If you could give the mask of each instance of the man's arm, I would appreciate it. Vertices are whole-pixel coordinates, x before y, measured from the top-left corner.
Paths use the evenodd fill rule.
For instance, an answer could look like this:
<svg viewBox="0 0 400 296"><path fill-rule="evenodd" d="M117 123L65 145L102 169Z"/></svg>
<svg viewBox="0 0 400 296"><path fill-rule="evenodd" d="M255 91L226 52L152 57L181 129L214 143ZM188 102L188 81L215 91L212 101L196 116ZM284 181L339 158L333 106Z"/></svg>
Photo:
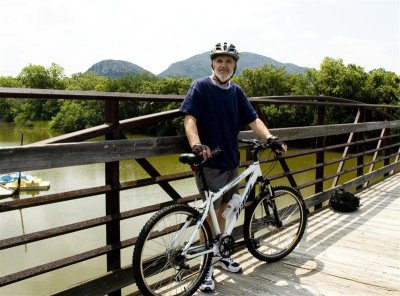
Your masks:
<svg viewBox="0 0 400 296"><path fill-rule="evenodd" d="M274 142L277 138L273 136L263 122L258 118L257 117L254 121L249 124L249 126L261 139L266 140L270 139ZM285 154L287 151L287 145L284 143L280 141L275 141L275 146L277 143L279 148L277 150L283 151Z"/></svg>
<svg viewBox="0 0 400 296"><path fill-rule="evenodd" d="M269 138L273 136L263 122L258 118L257 117L254 121L249 124L249 126L261 139L266 140Z"/></svg>
<svg viewBox="0 0 400 296"><path fill-rule="evenodd" d="M197 121L195 117L187 114L184 118L184 126L186 134L189 144L192 149L192 151L198 151L198 149L193 149L195 145L201 145L201 143L198 132L197 125ZM208 146L206 149L201 151L198 155L202 155L204 159L211 157L211 152Z"/></svg>
<svg viewBox="0 0 400 296"><path fill-rule="evenodd" d="M197 125L197 121L195 117L191 115L185 115L184 120L184 126L186 134L190 147L192 147L196 144L200 144L201 143L200 140L198 133Z"/></svg>

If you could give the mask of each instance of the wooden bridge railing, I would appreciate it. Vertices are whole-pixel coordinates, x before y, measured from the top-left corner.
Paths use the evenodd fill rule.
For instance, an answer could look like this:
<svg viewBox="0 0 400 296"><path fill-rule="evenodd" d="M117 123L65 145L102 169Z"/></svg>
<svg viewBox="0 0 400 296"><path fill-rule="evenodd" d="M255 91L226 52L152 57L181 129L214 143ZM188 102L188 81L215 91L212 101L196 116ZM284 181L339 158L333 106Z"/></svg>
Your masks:
<svg viewBox="0 0 400 296"><path fill-rule="evenodd" d="M184 97L155 95L26 89L0 88L0 98L64 99L71 100L105 100L105 123L99 126L46 140L22 147L0 148L0 174L15 171L28 171L97 163L105 163L105 185L54 194L44 194L33 198L0 202L0 213L79 199L104 194L105 198L106 212L105 216L8 238L0 238L0 250L3 250L99 226L106 225L106 244L95 249L0 277L0 286L10 285L17 282L97 257L106 256L107 262L107 270L102 271L95 280L88 280L73 287L60 287L59 295L121 295L121 289L133 283L130 263L121 262L121 250L134 246L137 237L121 240L119 222L153 212L171 203L186 203L194 200L197 196L181 196L170 183L174 181L193 177L191 172L179 172L162 176L147 160L148 157L180 153L188 150L185 136L126 139L123 132L127 128L140 127L181 116L177 110L168 111L125 120L119 120L119 101L124 100L138 101L181 102ZM392 115L400 106L373 105L332 97L292 97L272 97L250 98L251 102L259 111L262 104L287 104L315 106L317 115L317 125L310 126L270 129L291 146L295 146L297 140L308 139L315 139L315 147L288 154L279 159L283 172L269 177L273 180L285 178L305 194L307 207L310 211L321 208L337 186L350 190L357 191L380 179L400 171L400 120ZM124 190L157 184L171 197L171 201L120 212L120 192ZM149 174L148 178L120 182L119 171L119 160L134 159ZM357 114L353 123L325 125L325 115L328 107L356 108ZM315 156L315 163L301 166L289 167L288 162L299 159L307 155ZM325 140L340 135L346 135L349 141L327 146ZM326 151L343 151L342 156L336 159L326 159ZM312 171L315 177L311 180L303 180L295 176ZM105 141L81 142L101 135L105 135ZM380 115L381 121L368 121L368 114ZM340 177L350 173L354 175L346 182L340 182ZM326 168L333 165L337 166L336 173L328 174ZM252 137L251 131L242 131L239 137ZM343 165L356 158L356 166ZM258 113L262 119L264 114ZM270 158L263 161L270 162Z"/></svg>

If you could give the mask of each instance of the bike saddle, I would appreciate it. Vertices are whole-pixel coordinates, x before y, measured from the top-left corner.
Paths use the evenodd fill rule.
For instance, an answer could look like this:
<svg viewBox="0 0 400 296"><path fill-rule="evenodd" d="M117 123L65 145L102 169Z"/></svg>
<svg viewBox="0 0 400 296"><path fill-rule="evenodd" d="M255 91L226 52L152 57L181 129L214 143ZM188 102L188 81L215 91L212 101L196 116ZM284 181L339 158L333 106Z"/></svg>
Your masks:
<svg viewBox="0 0 400 296"><path fill-rule="evenodd" d="M185 164L194 165L199 163L199 157L192 153L184 153L179 156L179 160L180 162Z"/></svg>

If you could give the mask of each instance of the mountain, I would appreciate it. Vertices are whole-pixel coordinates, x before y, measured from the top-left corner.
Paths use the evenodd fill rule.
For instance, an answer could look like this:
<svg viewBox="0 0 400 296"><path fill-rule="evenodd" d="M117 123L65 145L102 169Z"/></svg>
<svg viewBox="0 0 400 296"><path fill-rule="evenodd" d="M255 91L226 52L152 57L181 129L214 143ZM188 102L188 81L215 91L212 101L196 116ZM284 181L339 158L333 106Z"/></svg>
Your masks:
<svg viewBox="0 0 400 296"><path fill-rule="evenodd" d="M158 75L160 77L169 77L173 76L188 77L195 79L206 76L211 74L211 63L209 53L205 52L182 61L171 64L167 69ZM302 67L289 63L282 63L268 57L261 55L248 52L242 52L240 56L236 73L239 74L246 68L254 69L262 66L266 64L270 64L276 67L284 67L288 73L304 73L306 69Z"/></svg>
<svg viewBox="0 0 400 296"><path fill-rule="evenodd" d="M139 66L129 62L120 60L114 60L108 59L110 60L104 60L97 63L91 66L86 72L93 72L100 76L103 76L114 79L125 75L126 74L130 73L134 74L138 73L145 72L152 74L152 73L144 69Z"/></svg>
<svg viewBox="0 0 400 296"><path fill-rule="evenodd" d="M182 61L171 64L166 70L157 75L159 77L190 77L194 79L210 75L211 73L211 62L208 51L194 56ZM113 79L121 77L128 73L134 74L144 72L154 75L150 72L132 63L125 61L108 59L101 61L91 66L86 72L93 72L100 76L105 76ZM276 67L284 67L288 73L304 73L306 69L302 67L289 63L282 63L268 57L261 55L248 52L240 53L240 58L237 69L236 74L240 74L244 69L248 68L253 69L261 67L267 63Z"/></svg>

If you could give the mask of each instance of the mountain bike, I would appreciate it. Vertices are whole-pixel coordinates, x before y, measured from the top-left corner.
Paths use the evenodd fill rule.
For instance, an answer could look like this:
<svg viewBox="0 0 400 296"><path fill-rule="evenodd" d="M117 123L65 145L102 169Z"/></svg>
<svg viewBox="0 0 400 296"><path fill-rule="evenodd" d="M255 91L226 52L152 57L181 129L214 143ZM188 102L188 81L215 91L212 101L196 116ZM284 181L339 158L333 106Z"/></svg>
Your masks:
<svg viewBox="0 0 400 296"><path fill-rule="evenodd" d="M258 155L270 147L267 143L254 139L238 141L251 147L252 161L237 177L216 192L208 192L202 168L206 161L191 153L186 153L179 156L180 162L187 164L194 168L198 169L204 185L206 197L204 202L198 207L194 207L184 204L175 204L164 208L159 211L145 224L138 237L133 254L133 268L136 284L143 295L192 295L201 284L212 262L213 255L218 253L223 258L230 257L239 245L245 244L249 252L257 259L267 262L273 262L281 259L291 253L301 239L306 227L307 219L307 212L304 201L299 191L292 187L284 185L272 186L268 178L262 174ZM221 233L213 203L227 191L247 179L240 197L239 205L229 217L224 233ZM249 197L252 190L258 183L259 187L257 195L246 210L243 226L243 241L236 242L232 232L245 204ZM206 218L210 215L213 233ZM217 157L218 150L212 152L213 157Z"/></svg>

